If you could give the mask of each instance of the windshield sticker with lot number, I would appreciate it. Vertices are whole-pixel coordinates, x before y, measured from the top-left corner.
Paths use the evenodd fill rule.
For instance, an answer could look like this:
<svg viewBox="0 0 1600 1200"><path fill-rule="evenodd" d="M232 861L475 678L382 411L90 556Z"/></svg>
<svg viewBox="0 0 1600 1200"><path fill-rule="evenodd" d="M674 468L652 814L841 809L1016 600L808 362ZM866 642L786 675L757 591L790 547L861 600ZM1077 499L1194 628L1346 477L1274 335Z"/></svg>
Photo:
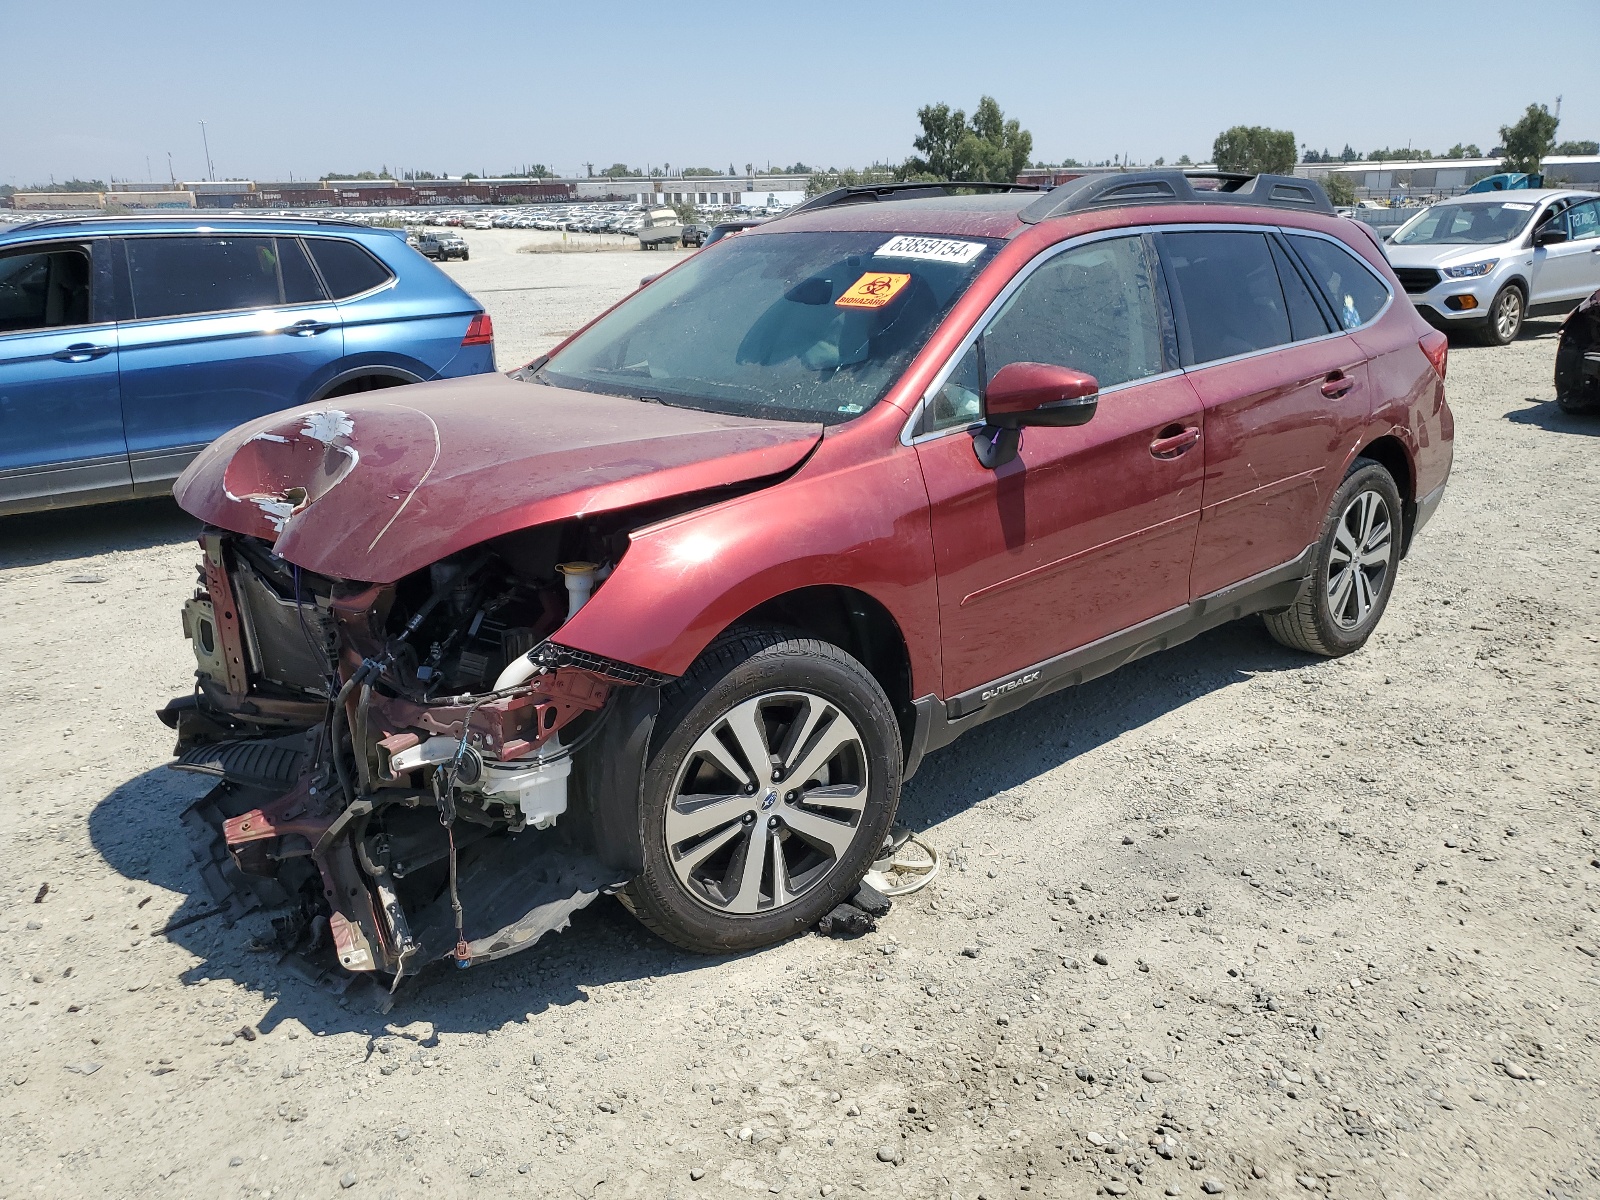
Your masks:
<svg viewBox="0 0 1600 1200"><path fill-rule="evenodd" d="M1516 202L1503 202L1501 206L1504 209L1518 211L1528 211L1534 208L1535 204Z"/></svg>
<svg viewBox="0 0 1600 1200"><path fill-rule="evenodd" d="M911 275L879 272L867 272L854 283L834 302L837 307L861 309L877 309L888 305L911 279Z"/></svg>
<svg viewBox="0 0 1600 1200"><path fill-rule="evenodd" d="M984 251L984 244L964 241L920 236L901 235L893 238L877 250L875 256L906 258L965 264L970 262Z"/></svg>

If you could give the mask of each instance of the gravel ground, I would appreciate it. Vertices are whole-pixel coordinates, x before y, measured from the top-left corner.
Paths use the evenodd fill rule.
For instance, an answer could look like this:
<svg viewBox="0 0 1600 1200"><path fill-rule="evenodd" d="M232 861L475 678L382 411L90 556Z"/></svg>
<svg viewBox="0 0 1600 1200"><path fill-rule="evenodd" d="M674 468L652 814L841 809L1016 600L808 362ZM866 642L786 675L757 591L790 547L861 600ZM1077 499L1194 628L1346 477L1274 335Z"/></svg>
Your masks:
<svg viewBox="0 0 1600 1200"><path fill-rule="evenodd" d="M1591 1196L1600 1192L1597 1128L1596 705L1600 486L1591 465L1600 423L1563 417L1550 400L1554 325L1542 323L1509 349L1456 348L1448 386L1458 423L1456 470L1444 505L1403 569L1383 626L1362 654L1314 662L1272 644L1256 620L1229 627L1002 720L935 756L908 786L901 814L948 855L950 869L859 941L805 937L761 954L710 960L674 952L605 899L540 949L465 973L435 968L385 1016L307 984L251 943L257 928L203 919L163 935L161 927L207 907L176 817L200 788L163 768L172 739L151 713L191 680L177 613L195 578L191 523L165 503L0 523L0 669L11 726L0 746L0 1004L0 1194L7 1196L733 1196L1081 1197L1106 1195ZM474 259L448 268L491 307L505 367L547 346L655 266L640 254L514 255L521 235L472 233Z"/></svg>

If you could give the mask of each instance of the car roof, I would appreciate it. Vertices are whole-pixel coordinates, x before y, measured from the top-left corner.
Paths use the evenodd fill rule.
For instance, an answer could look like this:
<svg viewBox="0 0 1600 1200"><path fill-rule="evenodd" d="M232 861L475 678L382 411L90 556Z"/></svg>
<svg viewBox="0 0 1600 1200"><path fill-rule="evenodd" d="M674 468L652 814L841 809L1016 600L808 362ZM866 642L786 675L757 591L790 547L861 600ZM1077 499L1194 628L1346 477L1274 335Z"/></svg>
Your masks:
<svg viewBox="0 0 1600 1200"><path fill-rule="evenodd" d="M148 232L308 233L319 229L325 233L397 233L402 232L329 217L266 216L221 216L209 213L202 215L178 215L119 216L97 215L44 218L0 229L0 242L62 236L78 236Z"/></svg>
<svg viewBox="0 0 1600 1200"><path fill-rule="evenodd" d="M1572 188L1545 188L1541 189L1506 189L1464 194L1444 199L1436 203L1479 204L1503 203L1508 201L1527 202L1567 196L1588 196L1596 193Z"/></svg>

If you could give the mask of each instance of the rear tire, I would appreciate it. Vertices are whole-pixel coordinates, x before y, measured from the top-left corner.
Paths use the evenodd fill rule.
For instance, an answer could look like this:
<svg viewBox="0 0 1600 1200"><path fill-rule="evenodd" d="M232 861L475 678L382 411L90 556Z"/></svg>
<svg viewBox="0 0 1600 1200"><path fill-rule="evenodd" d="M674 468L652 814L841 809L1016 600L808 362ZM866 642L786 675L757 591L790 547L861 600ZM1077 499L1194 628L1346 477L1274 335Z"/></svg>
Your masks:
<svg viewBox="0 0 1600 1200"><path fill-rule="evenodd" d="M1371 459L1358 458L1334 497L1324 524L1311 575L1294 605L1280 612L1263 615L1270 636L1285 646L1321 656L1338 657L1362 648L1382 617L1393 588L1403 532L1401 498L1393 478L1385 468Z"/></svg>
<svg viewBox="0 0 1600 1200"><path fill-rule="evenodd" d="M1524 319L1526 307L1525 298L1519 286L1513 283L1503 286L1491 302L1487 319L1480 328L1480 338L1488 346L1503 346L1512 343L1520 332Z"/></svg>
<svg viewBox="0 0 1600 1200"><path fill-rule="evenodd" d="M769 946L805 930L854 891L882 845L898 804L903 760L898 723L886 694L867 669L837 646L778 628L736 630L715 641L682 678L665 687L642 788L644 869L618 896L647 927L679 947L703 953L737 952Z"/></svg>

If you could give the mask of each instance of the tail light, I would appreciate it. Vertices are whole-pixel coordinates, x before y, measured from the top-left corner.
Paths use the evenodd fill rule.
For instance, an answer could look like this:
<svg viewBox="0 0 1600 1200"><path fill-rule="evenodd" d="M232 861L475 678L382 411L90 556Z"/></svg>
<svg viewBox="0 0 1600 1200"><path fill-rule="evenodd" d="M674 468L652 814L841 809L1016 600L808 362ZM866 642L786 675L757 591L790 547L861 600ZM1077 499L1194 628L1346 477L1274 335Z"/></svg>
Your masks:
<svg viewBox="0 0 1600 1200"><path fill-rule="evenodd" d="M1431 330L1419 340L1419 346L1441 380L1445 379L1447 370L1448 340L1445 334L1437 330Z"/></svg>
<svg viewBox="0 0 1600 1200"><path fill-rule="evenodd" d="M492 344L494 335L492 320L486 312L480 312L472 318L460 345L464 346L487 345Z"/></svg>

